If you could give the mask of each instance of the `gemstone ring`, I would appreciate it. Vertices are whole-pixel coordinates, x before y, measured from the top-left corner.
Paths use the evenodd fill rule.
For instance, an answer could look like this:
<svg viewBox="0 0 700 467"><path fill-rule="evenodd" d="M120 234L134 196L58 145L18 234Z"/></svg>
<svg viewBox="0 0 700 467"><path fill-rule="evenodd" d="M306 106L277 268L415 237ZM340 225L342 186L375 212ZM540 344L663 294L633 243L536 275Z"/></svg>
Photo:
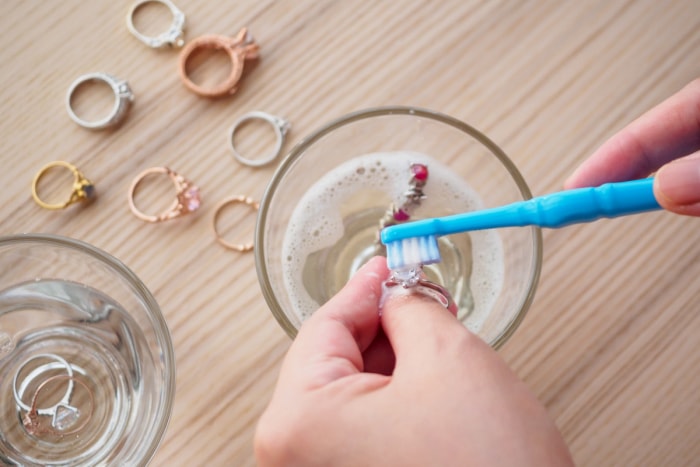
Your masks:
<svg viewBox="0 0 700 467"><path fill-rule="evenodd" d="M54 161L41 168L34 178L32 184L32 197L38 205L46 209L54 210L63 209L74 203L92 201L96 196L96 191L93 183L89 180L73 165L64 161ZM38 184L48 171L55 168L65 168L72 172L74 179L71 193L66 201L55 203L48 203L41 199L38 192Z"/></svg>
<svg viewBox="0 0 700 467"><path fill-rule="evenodd" d="M79 125L85 128L92 129L102 129L118 125L124 118L128 112L134 99L134 96L127 81L119 79L106 73L98 72L83 75L79 77L73 82L69 88L66 99L66 105L67 111L71 119ZM109 86L114 96L114 102L111 112L105 117L95 120L86 120L77 115L73 107L73 97L77 90L90 82Z"/></svg>
<svg viewBox="0 0 700 467"><path fill-rule="evenodd" d="M144 221L152 223L157 223L176 218L197 210L201 206L200 189L190 181L181 175L167 167L154 167L146 170L136 176L132 183L128 193L129 206L133 214L138 218ZM134 199L135 192L143 180L150 175L156 175L163 174L168 175L175 186L176 192L176 198L171 206L163 213L156 215L147 214L141 211L136 205Z"/></svg>

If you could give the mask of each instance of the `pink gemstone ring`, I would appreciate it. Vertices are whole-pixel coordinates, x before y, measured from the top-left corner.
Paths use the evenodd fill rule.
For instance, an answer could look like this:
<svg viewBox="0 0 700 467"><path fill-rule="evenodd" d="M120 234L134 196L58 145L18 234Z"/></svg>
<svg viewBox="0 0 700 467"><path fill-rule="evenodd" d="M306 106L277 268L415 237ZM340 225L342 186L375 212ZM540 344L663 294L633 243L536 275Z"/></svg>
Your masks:
<svg viewBox="0 0 700 467"><path fill-rule="evenodd" d="M194 211L200 207L201 201L199 188L186 178L174 171L166 167L154 167L144 171L134 178L129 191L128 196L129 206L133 214L138 218L147 222L156 223L176 218ZM138 187L148 175L164 174L169 176L176 188L176 198L171 206L163 213L156 215L146 214L136 207L134 196Z"/></svg>

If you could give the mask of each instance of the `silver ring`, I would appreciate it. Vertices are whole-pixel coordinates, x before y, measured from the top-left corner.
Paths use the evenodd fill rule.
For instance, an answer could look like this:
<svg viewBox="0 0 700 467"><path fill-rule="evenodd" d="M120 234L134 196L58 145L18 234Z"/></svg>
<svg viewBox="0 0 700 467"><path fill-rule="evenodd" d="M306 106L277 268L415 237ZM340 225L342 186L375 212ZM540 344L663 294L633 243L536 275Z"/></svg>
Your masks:
<svg viewBox="0 0 700 467"><path fill-rule="evenodd" d="M259 111L253 111L245 114L236 120L231 128L229 138L234 157L242 164L252 167L260 167L268 164L272 162L281 154L286 135L292 125L283 118ZM277 138L275 148L268 154L261 158L252 159L242 156L237 150L235 146L234 139L235 133L241 124L251 120L262 120L270 124L273 128Z"/></svg>
<svg viewBox="0 0 700 467"><path fill-rule="evenodd" d="M102 129L116 125L122 121L129 109L134 97L132 92L127 82L105 73L97 72L83 75L77 78L71 85L67 93L66 104L67 110L70 118L80 126L91 129ZM74 93L79 86L90 81L102 82L110 86L115 98L114 104L112 110L109 115L104 118L94 121L87 121L77 116L73 110L71 101Z"/></svg>
<svg viewBox="0 0 700 467"><path fill-rule="evenodd" d="M26 360L16 372L13 379L13 393L17 406L23 410L29 412L32 408L22 401L22 397L29 384L39 376L47 371L64 368L69 378L73 377L73 366L60 356L53 354L38 354ZM53 406L46 408L37 409L36 412L40 415L54 415L59 406L65 406L69 404L74 388L74 383L72 379L69 379L66 392L59 402ZM54 362L38 366L33 370L23 379L19 389L17 387L17 379L22 370L29 362L41 358L54 360Z"/></svg>
<svg viewBox="0 0 700 467"><path fill-rule="evenodd" d="M161 48L165 46L171 46L182 47L184 44L184 33L185 17L184 13L180 10L169 0L140 0L133 4L127 15L127 28L134 36L146 45L152 48ZM155 37L148 36L141 33L137 30L133 22L133 17L137 9L143 5L150 2L157 3L161 3L169 9L173 17L173 20L168 30Z"/></svg>
<svg viewBox="0 0 700 467"><path fill-rule="evenodd" d="M420 279L414 284L406 285L392 278L391 278L385 282L385 286L388 288L399 286L404 287L402 288L416 292L433 299L439 303L447 309L450 309L454 304L452 297L448 290L438 284L425 279Z"/></svg>

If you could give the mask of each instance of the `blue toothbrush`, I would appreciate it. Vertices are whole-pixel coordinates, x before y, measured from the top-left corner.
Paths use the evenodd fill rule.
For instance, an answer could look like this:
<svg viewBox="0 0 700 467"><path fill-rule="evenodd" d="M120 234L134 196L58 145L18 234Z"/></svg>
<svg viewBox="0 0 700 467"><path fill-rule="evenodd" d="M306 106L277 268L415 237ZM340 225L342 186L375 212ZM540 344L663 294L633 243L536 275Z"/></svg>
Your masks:
<svg viewBox="0 0 700 467"><path fill-rule="evenodd" d="M381 242L386 245L388 267L393 270L439 262L441 258L436 237L455 233L505 227L536 226L550 228L557 228L576 223L590 222L604 217L610 218L661 209L653 194L653 178L646 179L606 184L593 188L583 188L558 192L494 208L437 218L430 218L408 223L389 226L381 231Z"/></svg>

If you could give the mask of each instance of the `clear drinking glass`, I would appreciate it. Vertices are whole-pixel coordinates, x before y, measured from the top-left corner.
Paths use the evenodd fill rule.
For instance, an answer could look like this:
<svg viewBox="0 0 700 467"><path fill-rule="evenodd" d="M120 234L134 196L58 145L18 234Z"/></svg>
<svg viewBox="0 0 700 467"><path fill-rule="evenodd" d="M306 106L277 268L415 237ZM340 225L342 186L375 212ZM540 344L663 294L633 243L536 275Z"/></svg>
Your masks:
<svg viewBox="0 0 700 467"><path fill-rule="evenodd" d="M379 220L393 204L398 204L410 178L410 163L421 163L428 166L430 176L425 187L426 199L411 217L415 219L453 214L486 207L492 207L531 198L530 190L516 167L498 146L474 128L449 116L422 109L406 107L388 107L360 111L331 122L299 143L277 169L262 200L256 230L256 266L263 294L276 319L288 334L293 338L304 319L339 290L362 264L382 250L376 243ZM449 289L459 308L458 318L495 348L503 344L522 320L533 298L541 267L542 253L541 230L529 227L474 232L440 238L441 263L426 267L427 277Z"/></svg>
<svg viewBox="0 0 700 467"><path fill-rule="evenodd" d="M49 235L28 234L0 238L0 461L7 465L43 465L62 466L85 465L147 465L164 435L171 414L175 382L174 355L169 331L155 299L138 278L118 260L87 244L75 240Z"/></svg>

